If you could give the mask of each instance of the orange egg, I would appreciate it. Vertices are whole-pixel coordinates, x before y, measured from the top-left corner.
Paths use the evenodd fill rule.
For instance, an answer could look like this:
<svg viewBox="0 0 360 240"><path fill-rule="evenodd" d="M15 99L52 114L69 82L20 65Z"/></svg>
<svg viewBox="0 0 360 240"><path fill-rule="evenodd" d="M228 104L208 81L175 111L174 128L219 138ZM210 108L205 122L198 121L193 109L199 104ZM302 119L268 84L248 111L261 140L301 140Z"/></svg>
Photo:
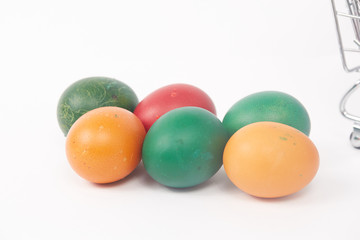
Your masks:
<svg viewBox="0 0 360 240"><path fill-rule="evenodd" d="M310 183L318 171L319 163L319 155L315 146L312 142L305 134L294 128L280 123L270 122L258 122L246 126L237 131L229 140L225 148L223 158L225 171L230 180L240 189L249 194L257 197L268 198L273 198L286 196L294 193L300 190Z"/></svg>
<svg viewBox="0 0 360 240"><path fill-rule="evenodd" d="M68 134L66 142L66 155L71 166L75 172L86 180L97 183L110 183L122 179L131 173L139 163L141 159L141 151L143 142L145 135L145 130L140 120L132 113L125 109L117 107L102 107L90 111L79 118L72 126Z"/></svg>

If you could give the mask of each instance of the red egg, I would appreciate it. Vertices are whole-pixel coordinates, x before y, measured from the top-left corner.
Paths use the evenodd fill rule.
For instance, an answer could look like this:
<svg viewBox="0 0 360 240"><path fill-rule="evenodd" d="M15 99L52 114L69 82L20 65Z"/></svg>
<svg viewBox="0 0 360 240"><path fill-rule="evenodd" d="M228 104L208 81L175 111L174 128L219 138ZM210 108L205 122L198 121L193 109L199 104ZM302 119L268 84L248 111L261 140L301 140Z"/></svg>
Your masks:
<svg viewBox="0 0 360 240"><path fill-rule="evenodd" d="M142 122L147 132L154 122L164 114L174 109L182 107L190 106L199 107L207 110L211 112L216 116L216 110L213 102L209 96L205 92L198 88L194 86L186 84L173 84L161 88L153 92L146 97L139 103L135 109L134 113Z"/></svg>

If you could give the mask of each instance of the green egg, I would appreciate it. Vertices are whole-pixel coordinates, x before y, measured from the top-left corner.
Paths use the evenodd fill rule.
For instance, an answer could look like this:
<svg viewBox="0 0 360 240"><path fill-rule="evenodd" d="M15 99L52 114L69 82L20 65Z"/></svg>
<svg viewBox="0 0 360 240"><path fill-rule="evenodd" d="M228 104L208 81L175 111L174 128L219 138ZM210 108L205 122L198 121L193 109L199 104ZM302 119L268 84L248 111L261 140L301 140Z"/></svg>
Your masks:
<svg viewBox="0 0 360 240"><path fill-rule="evenodd" d="M133 112L138 102L138 98L132 89L124 83L115 79L104 77L91 77L89 78L81 79L69 86L63 93L58 103L57 110L57 117L59 125L65 136L66 136L73 123L82 115L89 111L100 107L109 106L114 106L124 108L132 112Z"/></svg>
<svg viewBox="0 0 360 240"><path fill-rule="evenodd" d="M311 125L309 116L305 108L297 99L290 95L282 92L274 91L265 91L252 94L236 102L227 112L223 120L223 125L231 136L239 129L251 123L265 121L276 122L285 124L295 128L307 135L310 134Z"/></svg>
<svg viewBox="0 0 360 240"><path fill-rule="evenodd" d="M152 125L145 138L143 145L143 162L146 170L153 179L162 184L169 187L179 188L183 188L195 186L204 182L210 178L219 170L222 165L222 157L225 145L228 139L228 135L221 122L214 114L204 109L196 107L181 107L173 110L163 115Z"/></svg>

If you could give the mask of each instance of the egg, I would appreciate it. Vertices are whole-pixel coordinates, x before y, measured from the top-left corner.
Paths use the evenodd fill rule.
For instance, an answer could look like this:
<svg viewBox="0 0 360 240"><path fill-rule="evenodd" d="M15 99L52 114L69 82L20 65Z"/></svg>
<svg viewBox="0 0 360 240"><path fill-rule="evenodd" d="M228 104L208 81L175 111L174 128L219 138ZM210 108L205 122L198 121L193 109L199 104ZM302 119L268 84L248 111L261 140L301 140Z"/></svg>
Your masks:
<svg viewBox="0 0 360 240"><path fill-rule="evenodd" d="M277 91L264 91L262 92L258 92L247 96L241 99L237 102L229 109L224 117L223 122L224 126L231 135L241 128L249 124L256 122L264 121L279 122L293 127L303 132L304 134L309 135L311 126L310 119L307 111L301 102L289 94Z"/></svg>
<svg viewBox="0 0 360 240"><path fill-rule="evenodd" d="M294 128L284 124L273 122L258 122L247 125L236 132L229 140L226 145L223 158L225 171L230 180L241 190L253 196L265 198L272 198L283 197L299 191L309 184L315 176L319 167L319 155L316 147L309 137L300 131Z"/></svg>
<svg viewBox="0 0 360 240"><path fill-rule="evenodd" d="M65 136L67 135L69 130L76 120L89 111L100 107L109 106L121 107L133 112L138 103L138 99L134 91L126 84L116 79L105 77L89 77L77 81L70 85L62 94L59 100L57 108L57 117L59 125Z"/></svg>
<svg viewBox="0 0 360 240"><path fill-rule="evenodd" d="M203 108L215 114L216 112L215 105L211 99L205 92L198 88L194 86L187 84L171 84L158 89L153 92L147 96L139 103L135 109L134 113L142 122L147 132L154 122L158 119L164 114L174 109L187 106L191 106Z"/></svg>
<svg viewBox="0 0 360 240"><path fill-rule="evenodd" d="M117 181L127 176L134 170L141 160L141 151L143 142L145 135L145 130L140 120L131 112L125 109L117 107L101 107L90 111L81 116L71 127L66 140L66 154L69 162L73 170L81 177L91 182L98 183L109 183Z"/></svg>
<svg viewBox="0 0 360 240"><path fill-rule="evenodd" d="M146 170L151 177L158 182L166 186L176 188L183 188L192 187L202 183L209 179L219 170L222 165L222 157L224 148L228 138L227 132L223 127L221 121L214 115L210 112L204 109L196 107L181 107L168 112L158 119L149 130L145 138L142 151L143 155L143 162Z"/></svg>

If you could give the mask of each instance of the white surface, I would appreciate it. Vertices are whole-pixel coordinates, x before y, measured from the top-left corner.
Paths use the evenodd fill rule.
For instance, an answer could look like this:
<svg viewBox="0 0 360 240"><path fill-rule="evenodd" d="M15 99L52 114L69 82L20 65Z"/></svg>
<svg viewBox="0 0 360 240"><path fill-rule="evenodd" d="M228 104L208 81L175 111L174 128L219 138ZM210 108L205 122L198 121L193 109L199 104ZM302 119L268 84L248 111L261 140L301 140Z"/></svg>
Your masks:
<svg viewBox="0 0 360 240"><path fill-rule="evenodd" d="M358 78L358 74L347 74L342 70L331 10L329 1L300 1L271 0L246 1L230 0L215 1L195 0L171 1L167 0L101 1L0 1L0 76L1 80L0 109L1 136L0 199L0 239L244 239L360 239L360 152L350 146L348 138L353 125L338 113L338 104L343 94ZM121 182L102 186L85 182L73 172L67 162L64 149L65 140L57 124L56 107L59 96L68 85L81 78L98 75L113 77L125 82L133 88L140 99L159 87L176 82L190 83L205 90L214 99L220 120L232 104L246 95L263 90L277 90L286 92L298 98L307 108L312 121L311 138L318 148L321 162L318 174L310 185L298 193L286 198L266 200L250 197L233 186L222 169L210 180L201 186L186 190L171 190L151 180L141 165L133 174ZM359 110L359 105L352 101L353 110Z"/></svg>

